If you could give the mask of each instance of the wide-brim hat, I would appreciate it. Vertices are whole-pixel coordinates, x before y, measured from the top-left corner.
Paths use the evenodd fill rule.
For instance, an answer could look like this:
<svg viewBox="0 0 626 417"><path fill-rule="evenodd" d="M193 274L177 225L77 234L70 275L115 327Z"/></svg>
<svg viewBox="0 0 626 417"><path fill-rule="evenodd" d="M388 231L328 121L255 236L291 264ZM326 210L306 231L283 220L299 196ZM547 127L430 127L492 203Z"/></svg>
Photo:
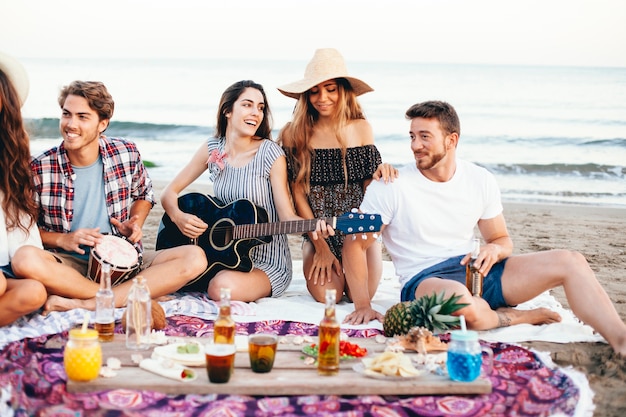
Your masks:
<svg viewBox="0 0 626 417"><path fill-rule="evenodd" d="M346 78L357 96L374 90L364 81L349 75L343 57L336 49L331 48L317 49L313 57L305 69L304 78L298 81L278 87L279 91L286 96L298 99L301 94L322 82L327 80L339 78Z"/></svg>
<svg viewBox="0 0 626 417"><path fill-rule="evenodd" d="M19 97L21 106L23 106L28 96L29 90L29 81L27 73L22 64L16 59L0 51L0 70L6 75L16 91Z"/></svg>

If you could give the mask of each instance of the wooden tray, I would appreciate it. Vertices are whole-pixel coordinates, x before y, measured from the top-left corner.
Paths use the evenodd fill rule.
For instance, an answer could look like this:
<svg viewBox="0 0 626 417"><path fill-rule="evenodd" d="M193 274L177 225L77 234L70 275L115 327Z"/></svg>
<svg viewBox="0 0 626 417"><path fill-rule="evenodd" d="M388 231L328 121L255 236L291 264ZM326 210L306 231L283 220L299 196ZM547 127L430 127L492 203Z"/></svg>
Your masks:
<svg viewBox="0 0 626 417"><path fill-rule="evenodd" d="M447 377L430 374L415 379L390 381L368 378L354 371L352 367L358 361L341 361L339 374L335 376L319 376L315 366L305 364L304 355L301 351L303 345L279 343L273 371L266 374L256 374L251 371L247 352L237 352L235 364L236 369L229 382L224 384L210 383L204 367L193 367L198 373L198 378L190 382L179 382L145 371L132 362L131 356L134 352L125 348L124 335L116 334L113 342L102 344L104 364L109 357L115 357L121 360L123 368L117 371L117 376L109 378L100 377L90 382L76 382L67 380L67 392L87 392L116 389L151 390L171 394L205 394L209 393L251 395L417 395L444 394L477 394L490 393L492 388L489 380L481 378L469 383L451 381ZM374 339L353 338L351 341L367 348L369 356L383 352L385 345L376 343ZM151 356L151 349L140 353L146 358ZM203 342L201 338L188 338L198 341Z"/></svg>

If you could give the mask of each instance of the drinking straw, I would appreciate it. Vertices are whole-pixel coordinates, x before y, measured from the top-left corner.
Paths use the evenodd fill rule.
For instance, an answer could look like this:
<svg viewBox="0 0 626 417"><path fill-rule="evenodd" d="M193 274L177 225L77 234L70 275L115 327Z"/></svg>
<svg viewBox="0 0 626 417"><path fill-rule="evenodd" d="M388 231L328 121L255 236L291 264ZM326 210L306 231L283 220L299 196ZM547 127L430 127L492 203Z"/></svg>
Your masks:
<svg viewBox="0 0 626 417"><path fill-rule="evenodd" d="M89 314L87 311L84 316L84 318L81 329L81 333L85 333L87 331L89 320Z"/></svg>
<svg viewBox="0 0 626 417"><path fill-rule="evenodd" d="M466 323L464 315L460 315L459 318L460 318L460 322L461 330L464 332L468 331L467 330Z"/></svg>

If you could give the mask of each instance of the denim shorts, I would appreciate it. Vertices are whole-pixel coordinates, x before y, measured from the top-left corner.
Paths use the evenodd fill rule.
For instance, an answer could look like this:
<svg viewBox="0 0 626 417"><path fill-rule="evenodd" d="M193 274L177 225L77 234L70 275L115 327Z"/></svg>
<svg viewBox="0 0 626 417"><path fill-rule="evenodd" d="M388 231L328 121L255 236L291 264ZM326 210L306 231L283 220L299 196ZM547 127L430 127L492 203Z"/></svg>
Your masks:
<svg viewBox="0 0 626 417"><path fill-rule="evenodd" d="M459 263L463 259L464 255L450 258L440 263L426 269L411 278L403 287L401 293L401 301L410 301L415 299L415 291L420 283L425 279L435 277L454 280L465 285L466 279L466 266ZM501 307L507 307L508 305L505 301L502 292L502 287L501 278L507 259L493 265L483 282L483 292L482 297L490 306L494 310Z"/></svg>
<svg viewBox="0 0 626 417"><path fill-rule="evenodd" d="M10 278L15 278L15 276L13 272L10 264L2 266L0 266L0 269L5 276L5 277Z"/></svg>

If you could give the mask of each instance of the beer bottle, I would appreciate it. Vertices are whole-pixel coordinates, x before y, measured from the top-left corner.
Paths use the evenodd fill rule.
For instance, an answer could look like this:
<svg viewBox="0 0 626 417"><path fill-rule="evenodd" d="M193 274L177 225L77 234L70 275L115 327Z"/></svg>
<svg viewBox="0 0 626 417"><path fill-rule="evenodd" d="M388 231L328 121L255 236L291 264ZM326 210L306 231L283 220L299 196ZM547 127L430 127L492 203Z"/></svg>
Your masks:
<svg viewBox="0 0 626 417"><path fill-rule="evenodd" d="M103 262L101 269L100 280L100 287L96 294L95 328L98 332L98 338L100 342L108 342L113 341L114 336L115 318L114 314L115 310L114 294L111 288L111 271L110 264Z"/></svg>
<svg viewBox="0 0 626 417"><path fill-rule="evenodd" d="M483 276L479 271L474 265L475 262L480 252L480 239L474 237L470 261L466 264L466 286L473 296L481 297L483 289Z"/></svg>
<svg viewBox="0 0 626 417"><path fill-rule="evenodd" d="M150 348L151 324L152 319L151 310L151 298L149 289L146 284L143 276L139 275L133 279L133 283L129 291L128 296L126 312L126 345L128 349L142 350Z"/></svg>
<svg viewBox="0 0 626 417"><path fill-rule="evenodd" d="M340 351L340 326L336 318L336 289L326 289L325 296L325 311L324 316L319 326L318 361L318 375L330 376L338 374L339 369Z"/></svg>
<svg viewBox="0 0 626 417"><path fill-rule="evenodd" d="M229 288L220 288L220 297L219 314L214 323L214 343L235 344L235 323L231 316L231 292Z"/></svg>

